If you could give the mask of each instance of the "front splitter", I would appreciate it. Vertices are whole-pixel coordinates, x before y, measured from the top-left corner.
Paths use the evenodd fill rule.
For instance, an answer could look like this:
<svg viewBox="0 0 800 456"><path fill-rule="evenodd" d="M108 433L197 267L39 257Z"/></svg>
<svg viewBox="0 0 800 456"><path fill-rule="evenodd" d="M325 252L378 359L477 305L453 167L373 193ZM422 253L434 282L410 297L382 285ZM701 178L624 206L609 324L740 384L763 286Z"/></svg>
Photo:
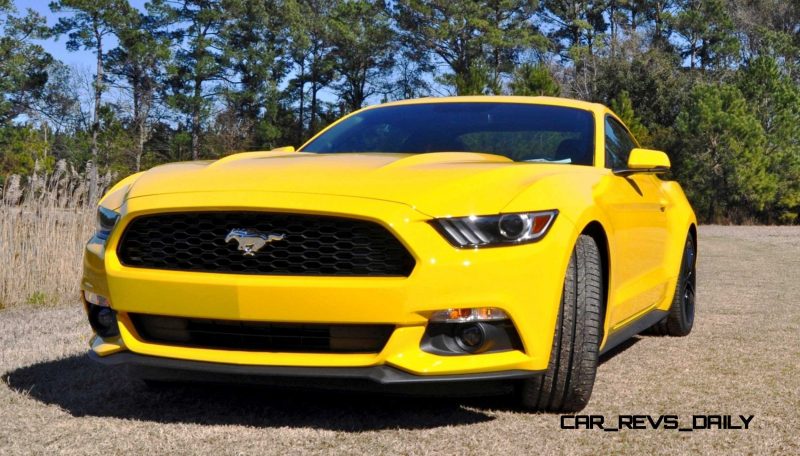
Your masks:
<svg viewBox="0 0 800 456"><path fill-rule="evenodd" d="M510 370L494 372L448 375L415 375L387 365L364 367L311 367L244 365L213 363L148 356L127 352L123 352L101 357L89 350L89 358L102 364L114 366L128 366L134 375L147 379L170 381L194 381L214 383L242 383L311 388L378 391L409 393L432 393L458 396L484 395L500 387L507 387L515 382L543 375L542 371Z"/></svg>

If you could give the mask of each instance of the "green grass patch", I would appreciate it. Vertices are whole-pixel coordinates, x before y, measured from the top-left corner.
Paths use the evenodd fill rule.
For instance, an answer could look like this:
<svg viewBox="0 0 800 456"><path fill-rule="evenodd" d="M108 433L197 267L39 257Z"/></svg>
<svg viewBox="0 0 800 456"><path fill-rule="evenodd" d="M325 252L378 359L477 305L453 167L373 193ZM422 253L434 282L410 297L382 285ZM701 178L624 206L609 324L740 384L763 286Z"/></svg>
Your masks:
<svg viewBox="0 0 800 456"><path fill-rule="evenodd" d="M27 305L39 306L43 306L47 304L47 298L46 294L40 291L34 291L26 300Z"/></svg>

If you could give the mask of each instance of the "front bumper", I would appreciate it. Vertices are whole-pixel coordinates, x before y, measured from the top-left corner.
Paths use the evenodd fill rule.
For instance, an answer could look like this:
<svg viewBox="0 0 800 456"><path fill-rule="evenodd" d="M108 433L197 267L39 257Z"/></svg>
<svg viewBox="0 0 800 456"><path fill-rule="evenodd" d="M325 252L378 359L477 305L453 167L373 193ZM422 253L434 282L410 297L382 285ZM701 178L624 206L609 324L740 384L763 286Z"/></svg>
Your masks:
<svg viewBox="0 0 800 456"><path fill-rule="evenodd" d="M232 366L330 369L335 368L393 369L416 378L521 371L538 373L547 369L563 280L574 237L572 222L561 216L544 239L534 244L484 249L455 249L427 221L431 218L403 204L360 198L302 194L217 192L205 194L172 194L129 199L121 209L121 221L105 245L95 239L86 246L83 289L108 297L118 316L120 337L113 340L94 340L91 349L98 358L122 352L156 358ZM378 222L395 234L416 259L416 266L409 277L335 277L255 276L142 269L121 266L116 254L117 242L127 223L138 215L174 211L223 209L285 211L359 218ZM381 353L339 354L256 352L164 345L145 341L136 331L127 313L138 313L210 319L298 323L347 323L392 324L396 328ZM497 307L509 314L522 342L523 349L470 355L439 355L423 351L420 346L430 313L444 308Z"/></svg>

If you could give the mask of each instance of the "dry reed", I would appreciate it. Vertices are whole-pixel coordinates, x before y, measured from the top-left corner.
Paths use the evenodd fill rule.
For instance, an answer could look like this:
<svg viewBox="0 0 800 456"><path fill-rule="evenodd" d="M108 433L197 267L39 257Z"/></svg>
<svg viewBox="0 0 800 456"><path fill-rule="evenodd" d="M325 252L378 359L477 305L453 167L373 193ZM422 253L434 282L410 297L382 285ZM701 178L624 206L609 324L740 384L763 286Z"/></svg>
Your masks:
<svg viewBox="0 0 800 456"><path fill-rule="evenodd" d="M65 162L59 162L52 173L36 173L25 178L13 175L6 178L4 188L0 189L0 308L22 305L53 305L77 302L78 296L83 248L95 227L94 204L90 201L88 183L90 179L67 166ZM98 178L98 188L96 194L102 194L112 180L112 176L107 174Z"/></svg>

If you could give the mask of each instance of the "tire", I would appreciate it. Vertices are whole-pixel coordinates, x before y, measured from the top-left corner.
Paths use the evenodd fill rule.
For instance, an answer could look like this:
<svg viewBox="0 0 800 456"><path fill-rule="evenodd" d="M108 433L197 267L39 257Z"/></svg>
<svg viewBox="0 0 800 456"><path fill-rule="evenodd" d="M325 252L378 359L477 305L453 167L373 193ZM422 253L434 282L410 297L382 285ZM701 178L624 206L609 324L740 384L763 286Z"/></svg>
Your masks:
<svg viewBox="0 0 800 456"><path fill-rule="evenodd" d="M584 408L590 399L595 379L602 329L601 312L603 291L602 268L599 250L593 238L581 234L571 255L565 280L548 368L545 375L524 381L521 388L521 404L528 409L555 412L577 412Z"/></svg>
<svg viewBox="0 0 800 456"><path fill-rule="evenodd" d="M693 328L695 309L696 261L696 253L694 239L690 232L685 242L680 271L672 303L666 317L649 329L651 334L679 337L687 336Z"/></svg>

